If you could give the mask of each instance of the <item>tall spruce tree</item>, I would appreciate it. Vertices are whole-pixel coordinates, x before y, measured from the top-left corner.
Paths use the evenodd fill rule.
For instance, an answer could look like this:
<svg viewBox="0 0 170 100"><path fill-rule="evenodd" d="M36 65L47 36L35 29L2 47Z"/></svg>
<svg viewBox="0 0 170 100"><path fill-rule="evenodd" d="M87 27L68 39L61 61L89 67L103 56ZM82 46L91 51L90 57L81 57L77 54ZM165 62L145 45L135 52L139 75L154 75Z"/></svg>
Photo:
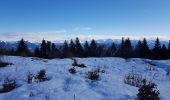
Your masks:
<svg viewBox="0 0 170 100"><path fill-rule="evenodd" d="M161 52L161 47L160 42L158 36L157 39L156 39L154 47L152 51L152 58L155 59L161 59L161 55L162 57Z"/></svg>
<svg viewBox="0 0 170 100"><path fill-rule="evenodd" d="M170 59L170 39L169 41L167 53L167 58Z"/></svg>
<svg viewBox="0 0 170 100"><path fill-rule="evenodd" d="M47 45L45 40L43 39L41 44L40 47L40 57L43 58L48 58L47 51Z"/></svg>
<svg viewBox="0 0 170 100"><path fill-rule="evenodd" d="M124 51L125 45L125 41L123 36L121 42L117 55L120 57L125 57L126 52Z"/></svg>
<svg viewBox="0 0 170 100"><path fill-rule="evenodd" d="M89 57L90 48L88 43L89 42L85 41L84 48L84 57Z"/></svg>
<svg viewBox="0 0 170 100"><path fill-rule="evenodd" d="M164 43L161 48L160 54L160 56L161 54L160 59L167 59L168 58L167 49Z"/></svg>
<svg viewBox="0 0 170 100"><path fill-rule="evenodd" d="M16 51L16 54L20 56L29 56L30 54L30 52L28 48L26 43L25 42L23 38L19 41Z"/></svg>
<svg viewBox="0 0 170 100"><path fill-rule="evenodd" d="M98 47L96 41L94 39L91 41L90 48L90 56L93 57L97 57L97 49Z"/></svg>
<svg viewBox="0 0 170 100"><path fill-rule="evenodd" d="M52 43L51 46L51 51L49 57L52 58L61 58L61 53L59 49L58 49L54 43Z"/></svg>
<svg viewBox="0 0 170 100"><path fill-rule="evenodd" d="M83 48L80 42L78 36L75 41L76 56L79 57L83 57Z"/></svg>
<svg viewBox="0 0 170 100"><path fill-rule="evenodd" d="M34 50L34 56L36 57L40 57L40 52L39 47L36 47Z"/></svg>
<svg viewBox="0 0 170 100"><path fill-rule="evenodd" d="M131 40L128 38L125 40L123 52L125 52L124 56L122 57L129 58L133 57L133 49L131 44Z"/></svg>
<svg viewBox="0 0 170 100"><path fill-rule="evenodd" d="M135 48L135 57L141 58L142 56L142 42L139 40Z"/></svg>
<svg viewBox="0 0 170 100"><path fill-rule="evenodd" d="M75 56L76 51L75 48L76 50L75 46L75 45L72 39L70 41L69 48L70 56L73 57Z"/></svg>
<svg viewBox="0 0 170 100"><path fill-rule="evenodd" d="M106 56L112 57L116 55L114 54L116 54L117 50L115 43L113 42L111 46L107 49L106 54Z"/></svg>
<svg viewBox="0 0 170 100"><path fill-rule="evenodd" d="M63 46L63 57L69 57L69 47L67 41L65 39Z"/></svg>
<svg viewBox="0 0 170 100"><path fill-rule="evenodd" d="M53 44L49 41L47 41L46 46L47 57L50 58L52 50L51 44Z"/></svg>
<svg viewBox="0 0 170 100"><path fill-rule="evenodd" d="M147 42L146 38L144 38L142 42L141 55L142 58L150 58L150 52Z"/></svg>

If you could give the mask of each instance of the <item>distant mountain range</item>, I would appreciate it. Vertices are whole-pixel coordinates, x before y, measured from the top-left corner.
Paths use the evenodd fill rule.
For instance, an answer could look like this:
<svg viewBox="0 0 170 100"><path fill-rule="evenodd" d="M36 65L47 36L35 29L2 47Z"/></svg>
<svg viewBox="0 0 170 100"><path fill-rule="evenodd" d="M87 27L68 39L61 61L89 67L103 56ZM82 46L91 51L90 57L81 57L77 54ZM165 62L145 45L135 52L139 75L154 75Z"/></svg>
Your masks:
<svg viewBox="0 0 170 100"><path fill-rule="evenodd" d="M121 39L98 39L100 40L96 40L96 41L98 44L110 46L113 42L116 44L120 44L121 43ZM3 41L0 41L0 47L3 48L12 49L10 48L16 49L17 45L18 45L18 41L5 41L7 42ZM33 42L26 41L26 43L30 50L34 50L35 48L36 47L40 45L41 44L37 42L31 43ZM155 40L147 40L148 44L150 48L154 48L153 47L155 43ZM63 43L63 41L56 41L52 42L54 43L58 46L61 46ZM137 44L138 40L131 40L132 46L135 46ZM169 42L170 41L160 41L161 45L164 44L167 46ZM83 45L84 42L85 41L81 41Z"/></svg>

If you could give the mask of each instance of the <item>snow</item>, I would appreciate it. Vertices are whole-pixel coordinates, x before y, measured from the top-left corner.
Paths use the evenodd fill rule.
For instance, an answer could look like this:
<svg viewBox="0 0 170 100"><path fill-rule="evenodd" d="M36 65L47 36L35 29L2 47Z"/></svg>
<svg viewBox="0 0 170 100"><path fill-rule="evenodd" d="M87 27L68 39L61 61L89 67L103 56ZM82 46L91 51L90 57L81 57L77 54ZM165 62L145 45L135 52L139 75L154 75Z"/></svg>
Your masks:
<svg viewBox="0 0 170 100"><path fill-rule="evenodd" d="M74 100L74 96L76 100L131 100L135 99L138 92L138 88L124 83L124 76L130 72L134 72L139 73L145 78L157 84L160 91L161 100L170 100L170 94L169 96L170 88L170 76L165 75L170 67L170 60L162 60L158 61L158 60L153 61L148 59L141 59L135 58L126 60L121 58L75 58L79 63L83 63L88 67L84 68L80 68L76 67L77 74L70 74L67 69L72 68L73 59L53 59L52 60L23 57L5 56L6 60L14 64L0 69L0 86L2 86L4 79L4 77L8 77L16 80L18 87L9 92L0 94L0 100L59 100ZM45 69L47 76L49 80L43 82L28 84L27 79L28 72L35 74L42 69ZM86 78L87 71L93 70L98 68L105 71L105 73L100 73L100 78L96 81L92 81ZM151 62L156 65L154 70L147 70L151 65L147 62ZM34 96L30 97L30 93L33 93Z"/></svg>

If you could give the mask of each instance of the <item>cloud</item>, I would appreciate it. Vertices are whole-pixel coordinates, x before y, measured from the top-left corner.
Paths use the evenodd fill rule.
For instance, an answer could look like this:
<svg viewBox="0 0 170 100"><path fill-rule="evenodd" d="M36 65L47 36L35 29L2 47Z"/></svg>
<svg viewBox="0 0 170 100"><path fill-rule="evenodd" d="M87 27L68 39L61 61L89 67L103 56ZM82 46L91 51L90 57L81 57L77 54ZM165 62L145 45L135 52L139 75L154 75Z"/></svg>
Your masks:
<svg viewBox="0 0 170 100"><path fill-rule="evenodd" d="M93 29L90 27L75 27L73 30L77 32L80 31L91 31Z"/></svg>
<svg viewBox="0 0 170 100"><path fill-rule="evenodd" d="M90 40L95 39L95 40L102 39L121 39L122 37L123 36L124 38L128 38L128 37L132 40L140 40L138 39L142 40L145 36L146 39L155 40L158 36L160 39L161 40L166 40L166 41L170 40L170 35L158 35L152 34L146 35L122 35L106 34L72 34L67 31L68 30L63 29L61 30L55 30L43 32L36 32L20 33L14 33L10 32L6 33L0 33L0 40L7 41L17 41L21 39L22 38L31 42L41 42L42 40L43 39L52 41L63 42L65 40L76 39L74 38L79 37L80 41Z"/></svg>

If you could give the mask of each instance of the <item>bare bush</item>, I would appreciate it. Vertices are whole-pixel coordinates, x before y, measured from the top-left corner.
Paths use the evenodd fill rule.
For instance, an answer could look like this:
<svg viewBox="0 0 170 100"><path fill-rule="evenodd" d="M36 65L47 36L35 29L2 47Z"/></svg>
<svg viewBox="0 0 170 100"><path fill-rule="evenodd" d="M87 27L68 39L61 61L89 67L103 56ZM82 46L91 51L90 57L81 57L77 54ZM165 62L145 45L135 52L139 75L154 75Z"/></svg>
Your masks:
<svg viewBox="0 0 170 100"><path fill-rule="evenodd" d="M139 93L137 95L139 100L160 100L160 96L159 98L160 93L156 86L158 86L156 84L149 82L148 83L145 81L143 81L143 85L138 89Z"/></svg>
<svg viewBox="0 0 170 100"><path fill-rule="evenodd" d="M31 91L29 95L29 97L33 97L34 95L35 94Z"/></svg>
<svg viewBox="0 0 170 100"><path fill-rule="evenodd" d="M146 79L142 78L142 75L135 73L131 72L127 74L124 76L124 83L137 87L139 87L143 85L143 81Z"/></svg>
<svg viewBox="0 0 170 100"><path fill-rule="evenodd" d="M39 71L35 78L37 80L39 81L37 82L41 82L47 80L46 73L45 69L43 69Z"/></svg>
<svg viewBox="0 0 170 100"><path fill-rule="evenodd" d="M34 77L34 75L29 72L27 76L27 81L30 85L33 81Z"/></svg>
<svg viewBox="0 0 170 100"><path fill-rule="evenodd" d="M31 84L33 82L42 82L47 80L49 78L47 78L45 69L43 69L39 71L37 75L32 74L29 72L27 76L27 83Z"/></svg>
<svg viewBox="0 0 170 100"><path fill-rule="evenodd" d="M76 59L71 59L74 61L72 65L73 66L82 67L80 68L84 68L87 67L83 64L78 64Z"/></svg>
<svg viewBox="0 0 170 100"><path fill-rule="evenodd" d="M76 70L74 66L72 69L71 67L68 71L72 74L75 74L76 72Z"/></svg>
<svg viewBox="0 0 170 100"><path fill-rule="evenodd" d="M4 81L2 89L0 89L0 93L3 93L8 92L12 90L16 87L16 83L15 80L9 80L7 77Z"/></svg>
<svg viewBox="0 0 170 100"><path fill-rule="evenodd" d="M100 71L100 69L96 69L96 70L89 71L87 74L87 78L91 80L98 80Z"/></svg>
<svg viewBox="0 0 170 100"><path fill-rule="evenodd" d="M6 67L8 65L14 65L11 63L9 63L5 61L3 56L0 55L0 67Z"/></svg>

